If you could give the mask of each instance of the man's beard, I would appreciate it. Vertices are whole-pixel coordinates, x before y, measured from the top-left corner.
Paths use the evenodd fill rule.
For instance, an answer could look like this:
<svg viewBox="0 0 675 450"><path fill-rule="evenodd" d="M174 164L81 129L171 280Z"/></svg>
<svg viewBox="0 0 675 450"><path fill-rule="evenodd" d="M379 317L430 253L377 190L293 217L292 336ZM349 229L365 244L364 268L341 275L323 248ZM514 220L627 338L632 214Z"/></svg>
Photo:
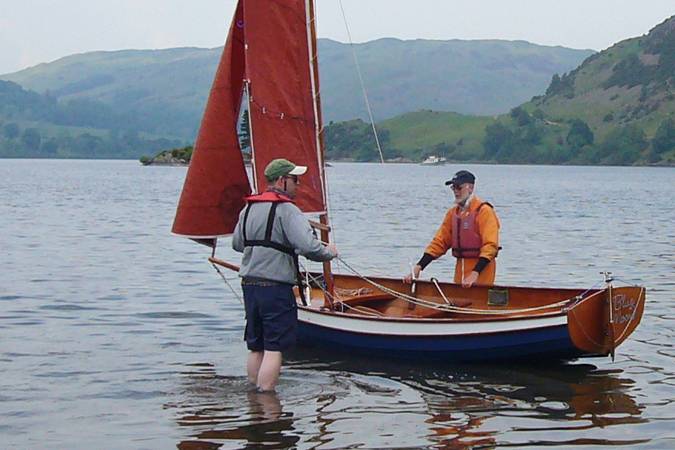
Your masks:
<svg viewBox="0 0 675 450"><path fill-rule="evenodd" d="M472 196L472 194L469 194L467 197L462 200L460 199L455 199L454 203L461 208L465 208Z"/></svg>

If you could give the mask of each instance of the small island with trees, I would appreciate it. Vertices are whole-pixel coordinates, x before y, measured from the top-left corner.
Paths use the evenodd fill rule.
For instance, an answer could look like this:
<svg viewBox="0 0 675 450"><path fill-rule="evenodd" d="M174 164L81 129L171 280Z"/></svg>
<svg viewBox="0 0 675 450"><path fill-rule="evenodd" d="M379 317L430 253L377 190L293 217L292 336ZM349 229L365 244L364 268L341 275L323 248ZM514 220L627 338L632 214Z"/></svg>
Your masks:
<svg viewBox="0 0 675 450"><path fill-rule="evenodd" d="M193 151L193 146L186 146L186 147L171 149L162 151L153 157L150 157L145 155L140 158L140 163L146 166L150 165L173 166L184 166L189 165Z"/></svg>

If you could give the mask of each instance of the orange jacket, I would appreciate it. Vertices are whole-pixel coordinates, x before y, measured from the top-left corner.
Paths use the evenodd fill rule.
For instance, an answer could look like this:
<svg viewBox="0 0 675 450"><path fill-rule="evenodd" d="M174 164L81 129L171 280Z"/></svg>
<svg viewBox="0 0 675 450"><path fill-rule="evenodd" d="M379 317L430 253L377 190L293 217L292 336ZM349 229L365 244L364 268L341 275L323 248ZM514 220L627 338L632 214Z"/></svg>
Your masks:
<svg viewBox="0 0 675 450"><path fill-rule="evenodd" d="M478 231L482 239L482 244L479 256L488 259L490 262L480 274L476 284L493 285L496 273L496 265L495 260L499 247L499 236L500 222L493 208L484 206L477 214ZM452 216L459 206L454 206L448 210L440 227L424 252L438 258L451 249L452 237ZM479 258L457 258L454 282L458 283L472 271ZM484 202L475 195L471 200L468 209L459 215L466 215L471 211L475 211Z"/></svg>

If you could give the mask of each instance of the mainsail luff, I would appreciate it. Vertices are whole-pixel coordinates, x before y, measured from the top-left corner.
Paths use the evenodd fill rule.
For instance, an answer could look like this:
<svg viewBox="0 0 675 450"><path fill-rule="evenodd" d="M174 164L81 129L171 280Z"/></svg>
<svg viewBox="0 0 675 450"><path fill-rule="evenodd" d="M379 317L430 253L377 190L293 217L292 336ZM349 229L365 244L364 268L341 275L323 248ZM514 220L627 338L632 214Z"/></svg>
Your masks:
<svg viewBox="0 0 675 450"><path fill-rule="evenodd" d="M177 210L172 230L174 234L202 240L231 234L236 224L239 212L244 207L244 197L250 194L250 185L244 164L237 133L237 125L242 97L245 68L244 40L244 0L239 1L209 97Z"/></svg>

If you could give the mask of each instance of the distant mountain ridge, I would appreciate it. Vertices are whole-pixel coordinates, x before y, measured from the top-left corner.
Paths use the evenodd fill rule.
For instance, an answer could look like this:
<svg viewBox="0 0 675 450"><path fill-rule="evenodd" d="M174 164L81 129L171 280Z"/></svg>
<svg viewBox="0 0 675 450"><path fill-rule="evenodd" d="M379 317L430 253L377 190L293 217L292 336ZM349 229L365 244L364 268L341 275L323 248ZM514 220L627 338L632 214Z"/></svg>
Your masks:
<svg viewBox="0 0 675 450"><path fill-rule="evenodd" d="M655 27L646 35L622 41L603 51L588 57L580 66L561 76L556 74L544 93L505 114L495 117L480 117L433 111L419 111L402 115L379 123L386 157L394 158L419 159L430 154L445 156L451 160L511 163L646 165L675 165L675 15ZM361 160L375 160L378 152L368 137L368 124L352 120L327 128L327 155L341 158L350 157Z"/></svg>
<svg viewBox="0 0 675 450"><path fill-rule="evenodd" d="M448 157L450 161L559 164L647 164L675 166L675 16L654 27L647 35L622 41L597 54L591 54L573 70L556 72L534 97L501 115L481 116L420 109L377 122L385 158L393 160L418 160L432 154ZM147 54L142 51L117 52L114 58L107 54L78 55L20 73L37 86L47 83L42 95L10 82L0 82L0 157L137 157L161 149L188 145L192 139L168 139L162 132L183 133L179 126L193 126L183 104L198 105L189 83L184 82L187 73L195 81L212 79L207 70L171 70L174 66L183 67L190 58L200 59L210 51L216 59L221 49L173 49ZM407 51L428 41L415 41L409 46L398 46L397 40L384 40L355 47L366 67L378 69L366 76L376 89L368 88L373 106L392 104L391 109L413 105L406 94L412 91L421 103L458 101L457 92L489 89L483 80L462 79L467 69L444 66L449 58L425 55L424 72L416 64L392 65L394 61L414 61ZM329 158L365 161L379 159L370 124L357 120L326 123L326 150ZM359 109L356 103L350 107L348 61L352 54L339 53L341 43L321 42L325 56L322 72L337 75L321 77L325 110L339 111L340 104L347 111ZM481 70L504 74L504 84L529 61L539 68L543 65L530 55L516 64L512 54L518 43L511 43L505 58L494 56L475 63ZM339 102L329 106L332 91L342 94ZM93 55L102 70L89 71ZM379 98L378 88L389 89L389 93ZM446 45L432 42L425 51ZM158 104L167 108L154 116ZM127 82L126 89L120 88L120 77ZM132 85L132 80L145 80L145 84ZM485 98L476 94L474 106ZM534 49L526 42L521 52ZM480 60L476 52L470 53L473 60ZM419 88L415 75L424 79ZM377 73L390 77L377 80ZM381 53L388 55L384 60L376 57ZM155 76L162 78L161 83L153 81ZM176 106L167 106L170 99ZM205 99L208 89L201 93ZM507 45L498 41L494 45Z"/></svg>
<svg viewBox="0 0 675 450"><path fill-rule="evenodd" d="M377 121L420 109L448 110L468 114L495 114L503 112L544 91L553 74L569 71L590 55L593 51L541 46L521 41L445 41L382 39L354 45ZM134 117L139 130L171 138L193 139L196 134L205 102L222 49L177 48L162 50L127 50L111 52L94 52L74 55L0 77L61 101L78 100L99 101L109 107L114 114L127 114ZM326 122L367 117L350 46L326 39L319 39L322 103Z"/></svg>

